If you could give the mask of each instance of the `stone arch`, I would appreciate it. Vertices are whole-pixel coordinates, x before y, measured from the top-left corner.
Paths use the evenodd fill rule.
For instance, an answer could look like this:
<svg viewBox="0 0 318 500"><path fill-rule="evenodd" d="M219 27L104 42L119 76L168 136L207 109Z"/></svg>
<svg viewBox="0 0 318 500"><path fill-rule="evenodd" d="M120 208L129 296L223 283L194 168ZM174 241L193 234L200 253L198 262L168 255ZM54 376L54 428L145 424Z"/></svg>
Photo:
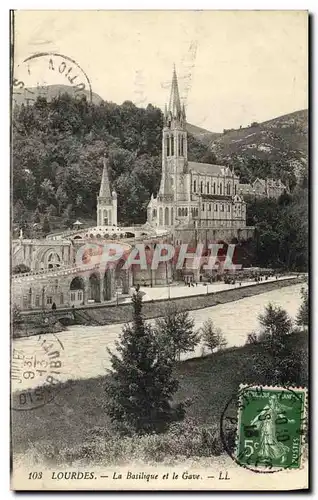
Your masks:
<svg viewBox="0 0 318 500"><path fill-rule="evenodd" d="M82 236L78 235L76 235L76 237L75 235L73 239L77 240L82 239Z"/></svg>
<svg viewBox="0 0 318 500"><path fill-rule="evenodd" d="M163 224L163 210L161 206L159 209L159 225L162 226Z"/></svg>
<svg viewBox="0 0 318 500"><path fill-rule="evenodd" d="M61 247L56 248L52 247L40 247L39 250L32 255L32 260L31 269L48 269L48 263L53 265L49 268L53 268L56 263L58 265L54 267L59 267L63 262L61 251ZM50 256L50 261L48 260Z"/></svg>
<svg viewBox="0 0 318 500"><path fill-rule="evenodd" d="M69 297L70 295L70 304L73 305L79 305L84 303L85 299L85 284L83 278L77 276L73 278L70 284Z"/></svg>
<svg viewBox="0 0 318 500"><path fill-rule="evenodd" d="M128 274L128 272L122 267L126 264L124 259L120 259L117 263L116 265L115 272L115 280L116 292L118 293L119 291L124 294L125 294L129 293Z"/></svg>
<svg viewBox="0 0 318 500"><path fill-rule="evenodd" d="M110 269L106 269L103 279L103 299L106 300L111 300L112 296L112 286L111 271Z"/></svg>
<svg viewBox="0 0 318 500"><path fill-rule="evenodd" d="M165 207L165 218L164 225L167 226L169 225L169 208L167 207Z"/></svg>
<svg viewBox="0 0 318 500"><path fill-rule="evenodd" d="M94 300L95 302L99 302L101 301L100 292L100 280L99 276L95 273L92 273L89 278L89 284L88 282L89 288L88 287L89 298L90 300Z"/></svg>
<svg viewBox="0 0 318 500"><path fill-rule="evenodd" d="M61 265L61 259L58 253L53 251L54 252L49 253L47 257L47 268L50 269L51 269L62 266Z"/></svg>

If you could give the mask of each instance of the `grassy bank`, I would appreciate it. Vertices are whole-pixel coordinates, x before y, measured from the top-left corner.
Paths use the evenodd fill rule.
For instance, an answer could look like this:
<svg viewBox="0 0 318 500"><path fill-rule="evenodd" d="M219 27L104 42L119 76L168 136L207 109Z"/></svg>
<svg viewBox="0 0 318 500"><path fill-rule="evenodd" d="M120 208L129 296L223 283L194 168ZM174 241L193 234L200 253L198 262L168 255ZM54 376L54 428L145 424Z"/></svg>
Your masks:
<svg viewBox="0 0 318 500"><path fill-rule="evenodd" d="M41 408L24 412L12 411L12 438L14 451L36 461L43 462L73 465L79 462L121 463L125 460L132 458L148 462L191 456L207 456L223 453L219 435L220 417L226 404L241 383L258 383L252 371L252 363L253 355L262 351L262 345L248 345L240 348L231 349L201 358L191 359L177 364L176 369L180 384L176 397L177 401L191 400L184 423L173 426L170 432L161 436L147 436L140 438L118 438L112 431L110 422L104 410L104 388L107 383L107 376L93 379L72 381L62 384L54 401ZM291 336L290 340L296 349L303 349L304 359L303 365L302 383L306 385L307 335L303 333Z"/></svg>

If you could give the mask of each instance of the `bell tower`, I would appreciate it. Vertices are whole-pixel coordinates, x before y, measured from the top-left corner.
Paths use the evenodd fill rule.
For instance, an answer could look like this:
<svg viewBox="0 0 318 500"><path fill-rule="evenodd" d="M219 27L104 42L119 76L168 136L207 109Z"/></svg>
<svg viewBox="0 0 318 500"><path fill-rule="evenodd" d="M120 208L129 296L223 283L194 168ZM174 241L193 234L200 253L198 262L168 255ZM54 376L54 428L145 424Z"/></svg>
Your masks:
<svg viewBox="0 0 318 500"><path fill-rule="evenodd" d="M169 186L173 193L174 201L186 199L184 191L185 189L183 178L184 174L187 173L187 143L186 116L184 104L182 106L179 93L177 74L174 66L173 71L170 98L168 107L165 105L164 119L164 123L162 139L162 189Z"/></svg>
<svg viewBox="0 0 318 500"><path fill-rule="evenodd" d="M107 160L104 156L103 161L103 170L101 183L99 195L97 198L97 226L117 226L117 195L114 190L111 194L108 172L107 164Z"/></svg>

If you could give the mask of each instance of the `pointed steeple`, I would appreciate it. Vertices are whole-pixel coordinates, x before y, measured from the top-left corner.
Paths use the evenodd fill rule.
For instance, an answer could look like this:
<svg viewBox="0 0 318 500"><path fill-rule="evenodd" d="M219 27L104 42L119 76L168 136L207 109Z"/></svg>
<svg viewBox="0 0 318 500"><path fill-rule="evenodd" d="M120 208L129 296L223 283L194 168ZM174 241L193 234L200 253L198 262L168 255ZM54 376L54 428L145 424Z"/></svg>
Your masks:
<svg viewBox="0 0 318 500"><path fill-rule="evenodd" d="M104 156L103 161L103 170L101 184L100 188L99 197L104 198L111 198L110 186L109 181L107 165L107 160Z"/></svg>
<svg viewBox="0 0 318 500"><path fill-rule="evenodd" d="M178 83L175 65L174 64L173 72L171 89L169 105L168 110L171 114L173 118L179 118L181 113L181 105L179 91L178 87Z"/></svg>

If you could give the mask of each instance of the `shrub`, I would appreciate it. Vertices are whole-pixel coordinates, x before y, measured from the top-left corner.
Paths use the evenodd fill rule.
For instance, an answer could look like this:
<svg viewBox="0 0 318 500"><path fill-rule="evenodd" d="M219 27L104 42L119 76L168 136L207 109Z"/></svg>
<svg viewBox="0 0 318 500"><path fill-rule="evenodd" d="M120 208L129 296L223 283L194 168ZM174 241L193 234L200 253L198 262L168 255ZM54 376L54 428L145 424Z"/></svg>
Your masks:
<svg viewBox="0 0 318 500"><path fill-rule="evenodd" d="M55 451L50 445L48 453L42 454L43 447L38 444L32 448L31 454L32 458L36 463L51 462L53 457L58 465L97 464L101 463L105 466L135 462L140 462L146 464L169 463L177 463L183 460L203 457L218 456L222 453L223 448L219 433L219 427L216 423L208 426L197 426L194 420L190 419L185 421L172 424L166 433L158 434L153 433L141 435L122 436L114 432L105 436L92 436L89 441L84 442L71 448L68 446Z"/></svg>

